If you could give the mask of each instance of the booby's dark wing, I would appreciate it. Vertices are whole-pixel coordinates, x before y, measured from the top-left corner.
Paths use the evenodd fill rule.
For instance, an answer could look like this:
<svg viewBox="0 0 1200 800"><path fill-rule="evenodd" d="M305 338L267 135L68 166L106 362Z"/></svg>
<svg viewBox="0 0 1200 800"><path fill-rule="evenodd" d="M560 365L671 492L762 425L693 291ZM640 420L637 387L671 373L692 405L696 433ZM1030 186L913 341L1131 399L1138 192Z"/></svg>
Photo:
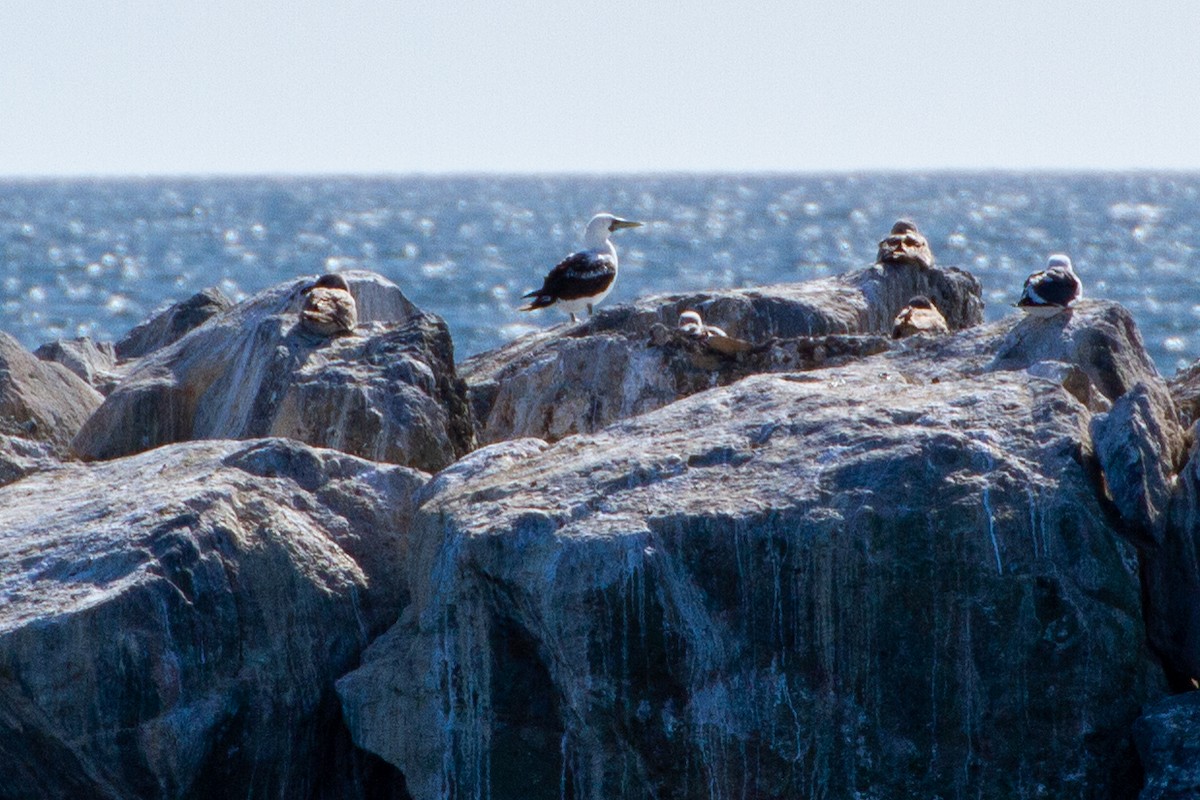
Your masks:
<svg viewBox="0 0 1200 800"><path fill-rule="evenodd" d="M530 310L547 306L558 300L576 300L594 297L604 292L613 282L617 273L616 261L609 254L581 251L569 256L553 268L545 279L541 288L526 294L524 298L534 298L533 302L521 310Z"/></svg>
<svg viewBox="0 0 1200 800"><path fill-rule="evenodd" d="M1025 282L1022 296L1017 306L1055 306L1066 307L1079 295L1080 283L1073 273L1065 269L1054 267L1049 269L1033 273Z"/></svg>

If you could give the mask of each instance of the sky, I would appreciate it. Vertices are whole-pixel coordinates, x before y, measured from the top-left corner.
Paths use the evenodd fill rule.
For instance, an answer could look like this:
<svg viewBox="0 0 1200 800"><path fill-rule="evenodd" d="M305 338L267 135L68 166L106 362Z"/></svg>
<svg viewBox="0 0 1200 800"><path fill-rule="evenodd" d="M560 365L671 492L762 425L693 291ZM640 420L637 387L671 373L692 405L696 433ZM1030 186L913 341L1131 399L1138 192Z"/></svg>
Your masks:
<svg viewBox="0 0 1200 800"><path fill-rule="evenodd" d="M988 169L1200 169L1200 5L1190 2L902 0L898 2L716 2L527 0L388 2L85 0L0 0L0 176L258 174L558 173Z"/></svg>

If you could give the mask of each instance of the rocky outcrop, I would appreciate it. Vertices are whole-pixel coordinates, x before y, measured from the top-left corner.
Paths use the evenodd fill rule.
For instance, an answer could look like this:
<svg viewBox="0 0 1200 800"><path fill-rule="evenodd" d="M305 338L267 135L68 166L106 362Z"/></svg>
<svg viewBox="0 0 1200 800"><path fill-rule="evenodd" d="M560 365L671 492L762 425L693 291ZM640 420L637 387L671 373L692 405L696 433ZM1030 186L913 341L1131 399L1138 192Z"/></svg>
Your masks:
<svg viewBox="0 0 1200 800"><path fill-rule="evenodd" d="M403 781L394 769L353 751L341 726L332 681L355 665L366 642L395 618L405 590L398 577L406 560L408 520L425 475L283 440L180 444L106 464L65 466L0 489L0 763L5 764L0 798L403 797Z"/></svg>
<svg viewBox="0 0 1200 800"><path fill-rule="evenodd" d="M11 336L0 332L0 434L48 443L56 455L65 455L72 438L102 401L101 395L60 364L43 362L28 352Z"/></svg>
<svg viewBox="0 0 1200 800"><path fill-rule="evenodd" d="M55 456L52 446L45 442L39 442L12 436L0 435L0 486L16 481L30 474L57 466L61 462Z"/></svg>
<svg viewBox="0 0 1200 800"><path fill-rule="evenodd" d="M156 310L148 319L136 326L114 346L115 356L123 361L139 358L173 343L212 318L232 307L234 303L218 288L213 287L201 291L187 299Z"/></svg>
<svg viewBox="0 0 1200 800"><path fill-rule="evenodd" d="M108 342L96 342L88 337L80 337L73 339L61 339L41 345L33 354L43 361L54 362L62 365L102 394L106 395L116 386L121 376L114 346Z"/></svg>
<svg viewBox="0 0 1200 800"><path fill-rule="evenodd" d="M1180 411L1183 422L1188 425L1200 419L1200 361L1196 361L1189 366L1178 371L1171 379L1169 383L1170 392Z"/></svg>
<svg viewBox="0 0 1200 800"><path fill-rule="evenodd" d="M1141 779L1130 731L1143 703L1162 692L1161 673L1147 656L1136 552L1127 533L1160 509L1161 494L1128 490L1158 480L1140 466L1180 442L1125 311L1090 302L1038 334L1043 323L1016 317L940 339L911 339L885 353L807 372L753 376L550 447L529 440L493 445L457 463L449 478L428 484L415 520L409 572L413 604L337 688L356 743L401 769L412 797L788 797L829 796L1132 797ZM1102 413L1147 424L1127 427L1137 446L1121 449L1111 422L1102 459L1091 434Z"/></svg>
<svg viewBox="0 0 1200 800"><path fill-rule="evenodd" d="M913 265L889 265L799 284L701 294L650 297L635 304L606 310L576 326L563 326L530 335L497 350L474 357L459 366L470 387L480 440L489 443L528 435L553 441L573 434L598 430L613 422L662 407L699 390L729 383L764 369L792 369L819 365L832 356L820 351L811 359L794 362L770 354L789 347L774 340L790 340L792 349L810 347L813 339L828 339L832 350L862 353L864 345L853 340L859 335L889 336L894 317L914 294L926 294L943 310L952 331L981 323L983 305L977 279L957 269L923 269ZM754 353L725 358L704 373L709 382L698 385L689 358L678 359L675 349L663 347L667 331L675 328L681 311L698 310L706 323L718 326L733 336L760 345Z"/></svg>
<svg viewBox="0 0 1200 800"><path fill-rule="evenodd" d="M73 449L85 460L111 459L168 443L186 440L286 436L373 459L436 471L471 449L474 434L464 386L455 373L452 343L444 321L416 310L395 285L371 273L345 273L358 303L362 324L355 335L330 339L311 335L296 325L296 293L306 281L296 281L270 289L201 325L181 339L142 358L87 423L73 442Z"/></svg>
<svg viewBox="0 0 1200 800"><path fill-rule="evenodd" d="M1145 787L1138 800L1188 800L1195 797L1200 789L1200 692L1192 692L1164 699L1149 706L1135 725L1135 733L1138 750L1146 770Z"/></svg>

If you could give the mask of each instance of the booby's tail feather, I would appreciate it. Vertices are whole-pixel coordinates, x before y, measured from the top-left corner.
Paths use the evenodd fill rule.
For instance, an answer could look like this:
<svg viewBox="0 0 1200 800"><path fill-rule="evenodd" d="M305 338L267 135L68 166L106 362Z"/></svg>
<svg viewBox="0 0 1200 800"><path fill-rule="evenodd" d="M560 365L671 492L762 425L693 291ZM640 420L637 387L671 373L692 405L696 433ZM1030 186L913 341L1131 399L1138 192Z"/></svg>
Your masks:
<svg viewBox="0 0 1200 800"><path fill-rule="evenodd" d="M531 297L535 298L527 305L522 307L518 310L525 311L530 311L550 306L555 302L555 298L551 296L537 293L538 292L532 292L523 296L526 298Z"/></svg>

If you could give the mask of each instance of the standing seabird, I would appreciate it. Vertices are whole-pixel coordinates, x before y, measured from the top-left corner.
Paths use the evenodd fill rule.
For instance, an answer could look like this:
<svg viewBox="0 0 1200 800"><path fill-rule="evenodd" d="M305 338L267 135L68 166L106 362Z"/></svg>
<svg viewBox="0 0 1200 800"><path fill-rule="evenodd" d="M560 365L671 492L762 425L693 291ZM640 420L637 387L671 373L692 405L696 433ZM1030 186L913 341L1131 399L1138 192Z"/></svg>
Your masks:
<svg viewBox="0 0 1200 800"><path fill-rule="evenodd" d="M546 277L541 288L525 294L523 298L533 298L532 302L520 309L524 312L557 304L570 314L572 322L576 322L576 313L586 308L590 316L593 309L611 290L617 276L618 262L616 250L609 238L611 233L623 228L640 227L642 223L619 218L607 213L601 213L592 218L587 227L584 238L586 249L573 253L554 267Z"/></svg>
<svg viewBox="0 0 1200 800"><path fill-rule="evenodd" d="M336 273L329 273L321 276L312 284L304 288L301 293L306 296L300 314L300 324L308 331L323 336L334 336L353 332L358 322L356 302L344 277Z"/></svg>
<svg viewBox="0 0 1200 800"><path fill-rule="evenodd" d="M1062 253L1049 256L1046 269L1032 273L1026 280L1021 297L1016 305L1030 315L1041 317L1049 317L1060 313L1082 297L1082 283L1074 270L1070 258Z"/></svg>
<svg viewBox="0 0 1200 800"><path fill-rule="evenodd" d="M901 310L894 320L891 338L898 339L917 334L943 334L949 332L948 325L944 317L928 297L920 295L911 298L907 306Z"/></svg>
<svg viewBox="0 0 1200 800"><path fill-rule="evenodd" d="M934 261L932 251L925 236L919 232L914 223L906 219L900 219L893 226L888 236L879 242L876 263L880 264L895 263L910 263L925 268L932 268Z"/></svg>

